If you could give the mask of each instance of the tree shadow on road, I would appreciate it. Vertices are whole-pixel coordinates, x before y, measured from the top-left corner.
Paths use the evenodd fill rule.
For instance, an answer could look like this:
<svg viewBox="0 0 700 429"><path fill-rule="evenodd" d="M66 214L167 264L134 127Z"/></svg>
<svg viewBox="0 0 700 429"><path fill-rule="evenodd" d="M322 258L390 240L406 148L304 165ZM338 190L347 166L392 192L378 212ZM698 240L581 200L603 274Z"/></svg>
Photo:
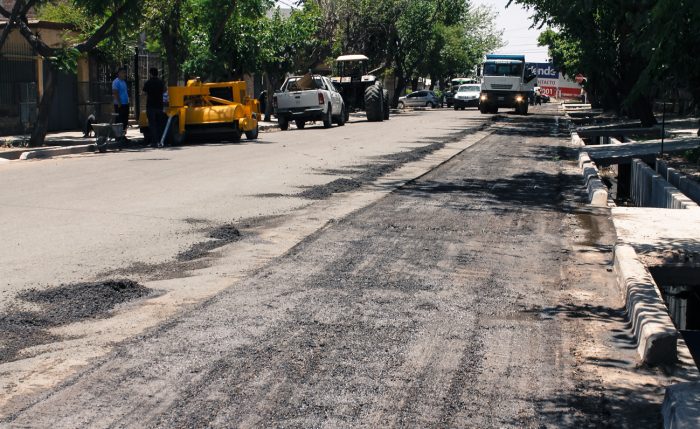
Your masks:
<svg viewBox="0 0 700 429"><path fill-rule="evenodd" d="M562 211L565 198L564 188L570 186L579 180L579 176L562 173L553 174L537 171L531 171L526 173L518 174L510 177L491 180L473 179L462 179L451 181L422 180L410 183L397 192L409 197L429 199L448 194L451 196L443 203L457 209L463 209L473 206L506 209L516 207L525 207L543 210Z"/></svg>

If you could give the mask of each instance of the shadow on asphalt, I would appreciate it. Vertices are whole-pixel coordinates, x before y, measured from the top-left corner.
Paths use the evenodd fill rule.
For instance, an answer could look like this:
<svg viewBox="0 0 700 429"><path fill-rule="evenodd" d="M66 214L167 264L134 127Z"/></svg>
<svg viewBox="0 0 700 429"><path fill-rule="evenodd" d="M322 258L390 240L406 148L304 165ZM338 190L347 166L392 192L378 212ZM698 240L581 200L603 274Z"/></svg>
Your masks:
<svg viewBox="0 0 700 429"><path fill-rule="evenodd" d="M574 183L580 179L578 175L558 174L551 174L534 171L494 180L464 179L457 181L446 182L423 180L418 183L411 183L397 192L414 197L428 199L437 194L459 194L460 198L450 200L453 208L468 208L472 206L482 207L487 204L495 203L506 204L505 208L516 206L524 206L547 210L562 211L562 203L564 199L563 189L566 183Z"/></svg>

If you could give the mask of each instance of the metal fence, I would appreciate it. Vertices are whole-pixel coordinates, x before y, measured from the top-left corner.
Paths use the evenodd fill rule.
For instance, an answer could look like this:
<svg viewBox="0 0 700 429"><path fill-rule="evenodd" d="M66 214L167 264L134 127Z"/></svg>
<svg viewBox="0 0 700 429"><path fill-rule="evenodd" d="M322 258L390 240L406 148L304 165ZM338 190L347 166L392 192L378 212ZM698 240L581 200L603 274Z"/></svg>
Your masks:
<svg viewBox="0 0 700 429"><path fill-rule="evenodd" d="M17 133L24 133L33 126L36 119L37 87L36 79L37 77L36 60L33 50L27 45L14 40L8 40L0 53L0 135L5 135Z"/></svg>

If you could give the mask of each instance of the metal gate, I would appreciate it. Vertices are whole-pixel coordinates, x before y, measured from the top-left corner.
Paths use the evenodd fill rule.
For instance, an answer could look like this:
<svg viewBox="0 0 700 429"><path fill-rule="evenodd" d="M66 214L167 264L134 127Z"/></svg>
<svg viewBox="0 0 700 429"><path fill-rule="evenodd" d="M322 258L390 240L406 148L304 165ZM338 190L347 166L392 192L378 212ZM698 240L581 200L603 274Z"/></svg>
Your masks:
<svg viewBox="0 0 700 429"><path fill-rule="evenodd" d="M59 72L57 80L53 99L49 116L48 127L49 132L81 129L78 118L77 81L77 76L72 73L67 73ZM48 72L45 67L44 79L46 79Z"/></svg>
<svg viewBox="0 0 700 429"><path fill-rule="evenodd" d="M26 133L33 127L36 116L37 94L36 75L36 58L32 49L23 39L9 37L0 53L0 135L6 135Z"/></svg>

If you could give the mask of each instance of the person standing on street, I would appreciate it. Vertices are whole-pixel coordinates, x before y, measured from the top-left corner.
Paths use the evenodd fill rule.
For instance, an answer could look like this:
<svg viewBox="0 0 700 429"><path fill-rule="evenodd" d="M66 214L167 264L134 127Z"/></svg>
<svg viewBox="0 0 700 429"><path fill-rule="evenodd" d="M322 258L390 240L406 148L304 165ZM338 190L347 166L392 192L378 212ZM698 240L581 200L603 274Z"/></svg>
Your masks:
<svg viewBox="0 0 700 429"><path fill-rule="evenodd" d="M164 104L163 100L165 91L165 84L158 76L158 68L150 68L149 73L150 77L148 81L144 84L143 91L147 96L146 111L152 143L153 146L161 147L161 141L164 128L164 111L163 113Z"/></svg>
<svg viewBox="0 0 700 429"><path fill-rule="evenodd" d="M114 100L114 111L118 114L117 123L122 123L124 136L126 136L129 116L129 102L128 89L126 81L126 69L122 67L118 71L117 77L112 84L112 89Z"/></svg>

